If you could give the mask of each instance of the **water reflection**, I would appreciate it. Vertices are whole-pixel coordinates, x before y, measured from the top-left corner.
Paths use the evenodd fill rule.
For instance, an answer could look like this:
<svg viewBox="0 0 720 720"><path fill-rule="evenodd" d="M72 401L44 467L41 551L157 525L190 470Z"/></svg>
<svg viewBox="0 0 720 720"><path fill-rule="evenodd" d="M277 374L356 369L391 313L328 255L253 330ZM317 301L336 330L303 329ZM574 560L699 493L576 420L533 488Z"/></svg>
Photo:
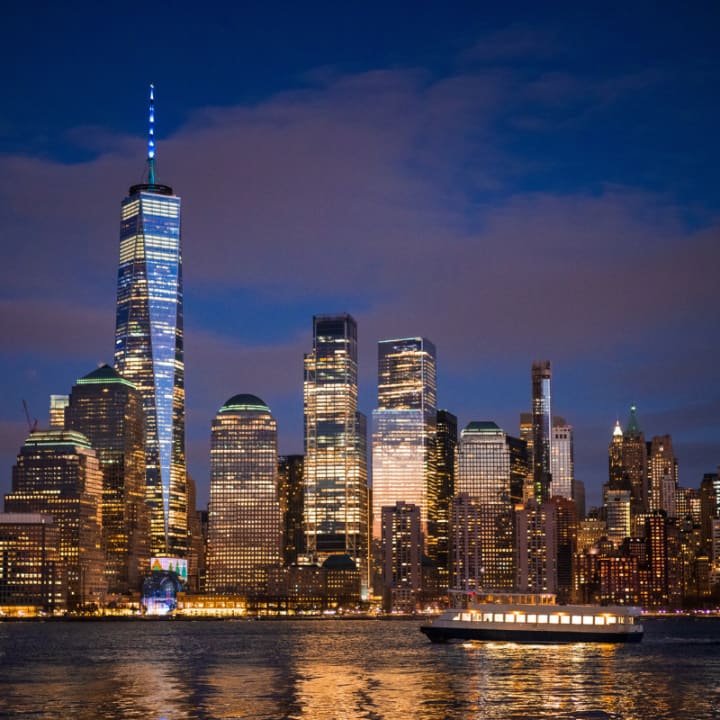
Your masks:
<svg viewBox="0 0 720 720"><path fill-rule="evenodd" d="M715 718L720 717L720 622L699 627L667 623L636 646L592 645L528 646L498 643L432 646L418 631L418 623L369 621L197 622L109 623L0 623L0 717L33 717L50 719L131 718L179 720L249 718L256 720L328 720L351 719L393 720L561 718L565 720L631 720L665 718Z"/></svg>

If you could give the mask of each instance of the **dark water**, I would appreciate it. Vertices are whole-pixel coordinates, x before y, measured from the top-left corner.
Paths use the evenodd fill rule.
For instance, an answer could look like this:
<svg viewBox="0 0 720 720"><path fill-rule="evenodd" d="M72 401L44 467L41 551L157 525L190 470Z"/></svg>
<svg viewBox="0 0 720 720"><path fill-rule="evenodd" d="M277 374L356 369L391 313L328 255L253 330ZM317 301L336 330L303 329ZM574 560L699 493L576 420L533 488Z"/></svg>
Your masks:
<svg viewBox="0 0 720 720"><path fill-rule="evenodd" d="M619 719L720 718L720 620L667 619L646 621L646 637L640 645L622 646L580 644L548 646L500 644L431 645L418 630L418 621L218 621L0 623L0 718L139 718L158 719L233 718L382 719L553 718L593 720Z"/></svg>

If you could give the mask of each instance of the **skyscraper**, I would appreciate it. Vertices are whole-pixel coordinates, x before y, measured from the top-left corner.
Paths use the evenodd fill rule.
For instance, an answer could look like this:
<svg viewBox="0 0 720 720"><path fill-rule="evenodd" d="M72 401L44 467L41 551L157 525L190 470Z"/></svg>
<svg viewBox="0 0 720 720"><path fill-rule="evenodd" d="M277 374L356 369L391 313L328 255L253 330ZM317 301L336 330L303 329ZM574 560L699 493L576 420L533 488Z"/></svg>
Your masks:
<svg viewBox="0 0 720 720"><path fill-rule="evenodd" d="M373 412L373 435L372 456L373 478L373 537L381 538L382 508L393 506L400 501L419 507L422 531L426 548L436 548L437 542L435 528L429 528L429 518L434 517L438 500L437 478L434 459L437 422L436 395L436 355L434 345L427 339L420 337L379 341L378 346L378 407Z"/></svg>
<svg viewBox="0 0 720 720"><path fill-rule="evenodd" d="M446 410L438 410L437 419L436 451L435 455L438 491L438 501L430 521L436 532L435 560L440 576L441 585L447 588L450 566L450 518L452 499L455 493L456 468L457 456L457 417L453 414Z"/></svg>
<svg viewBox="0 0 720 720"><path fill-rule="evenodd" d="M280 565L282 554L282 529L277 477L278 460L277 447L277 424L266 404L255 395L241 394L230 398L220 409L212 424L209 523L206 588L208 592L258 595L266 591L268 567Z"/></svg>
<svg viewBox="0 0 720 720"><path fill-rule="evenodd" d="M382 521L383 577L384 604L386 611L399 610L407 612L413 612L418 604L422 590L423 535L421 527L420 507L399 501L392 506L383 506L381 511Z"/></svg>
<svg viewBox="0 0 720 720"><path fill-rule="evenodd" d="M357 379L357 324L350 314L313 316L313 350L304 357L305 517L308 555L320 562L334 554L347 554L355 563L366 588L369 574L368 533L369 529L365 416L358 412Z"/></svg>
<svg viewBox="0 0 720 720"><path fill-rule="evenodd" d="M289 565L297 562L298 556L305 553L305 539L303 518L304 504L304 455L287 455L278 457L278 475L279 497L282 517L283 537L283 550L284 562Z"/></svg>
<svg viewBox="0 0 720 720"><path fill-rule="evenodd" d="M51 516L59 534L59 556L67 570L68 594L67 602L70 609L78 609L90 603L102 604L107 586L104 574L105 560L102 549L102 475L96 454L85 436L75 431L49 430L33 432L29 435L21 449L12 473L12 492L5 496L5 511L9 513L31 513Z"/></svg>
<svg viewBox="0 0 720 720"><path fill-rule="evenodd" d="M573 427L566 422L564 418L555 416L552 423L551 464L552 486L552 496L574 499L574 454Z"/></svg>
<svg viewBox="0 0 720 720"><path fill-rule="evenodd" d="M109 592L126 594L140 589L143 576L150 568L149 541L149 515L145 498L145 464L144 419L142 400L136 388L109 366L104 365L79 379L72 390L65 413L65 427L83 433L96 451L103 476L102 501L103 535L106 560L105 570Z"/></svg>
<svg viewBox="0 0 720 720"><path fill-rule="evenodd" d="M482 577L476 578L478 588L512 590L515 580L513 551L514 547L513 507L511 497L511 453L506 434L493 422L480 422L471 422L461 433L458 455L458 475L456 483L456 492L466 494L478 507L473 528L465 531L479 533L473 545L479 548Z"/></svg>
<svg viewBox="0 0 720 720"><path fill-rule="evenodd" d="M122 204L116 317L115 368L125 378L134 384L142 396L146 421L146 492L151 511L151 549L154 554L183 556L187 548L187 491L186 487L182 261L180 223L180 200L169 186L155 183L154 98L151 85L148 154L148 182L132 186Z"/></svg>
<svg viewBox="0 0 720 720"><path fill-rule="evenodd" d="M664 510L669 518L677 517L675 496L678 480L678 474L677 461L673 453L672 440L668 434L660 436L654 436L648 445L649 499L651 511Z"/></svg>
<svg viewBox="0 0 720 720"><path fill-rule="evenodd" d="M552 450L551 387L551 367L549 361L534 361L532 367L532 403L534 482L534 492L536 500L540 503L546 502L552 496L552 470L551 466Z"/></svg>
<svg viewBox="0 0 720 720"><path fill-rule="evenodd" d="M632 405L628 423L623 435L622 448L622 460L623 474L629 484L631 495L631 508L633 515L637 515L648 512L649 508L648 485L648 452L644 434L640 428L636 412L636 407Z"/></svg>

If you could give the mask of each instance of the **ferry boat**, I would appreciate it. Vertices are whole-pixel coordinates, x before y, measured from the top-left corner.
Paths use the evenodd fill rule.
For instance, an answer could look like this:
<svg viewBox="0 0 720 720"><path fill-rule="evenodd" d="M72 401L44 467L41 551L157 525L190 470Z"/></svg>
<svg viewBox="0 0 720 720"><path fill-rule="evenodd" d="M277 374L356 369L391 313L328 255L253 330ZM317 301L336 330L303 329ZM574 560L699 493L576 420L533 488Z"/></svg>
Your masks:
<svg viewBox="0 0 720 720"><path fill-rule="evenodd" d="M450 591L450 608L430 623L421 627L421 631L433 642L475 640L541 643L599 642L606 643L639 642L644 634L643 626L635 620L641 614L638 607L612 606L558 605L554 593L532 594L527 593Z"/></svg>

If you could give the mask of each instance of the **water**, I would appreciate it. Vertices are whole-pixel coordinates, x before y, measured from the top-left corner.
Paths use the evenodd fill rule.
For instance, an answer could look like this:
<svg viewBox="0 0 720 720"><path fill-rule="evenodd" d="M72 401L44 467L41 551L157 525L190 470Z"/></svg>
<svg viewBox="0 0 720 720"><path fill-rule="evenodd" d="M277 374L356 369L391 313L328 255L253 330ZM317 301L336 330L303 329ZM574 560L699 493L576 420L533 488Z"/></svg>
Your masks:
<svg viewBox="0 0 720 720"><path fill-rule="evenodd" d="M138 718L160 720L241 718L331 720L363 718L381 720L560 718L564 720L703 719L720 717L720 620L667 619L646 621L646 636L641 644L622 646L580 644L527 646L501 643L452 645L432 645L418 630L420 622L363 620L90 622L0 623L0 717L58 719Z"/></svg>

